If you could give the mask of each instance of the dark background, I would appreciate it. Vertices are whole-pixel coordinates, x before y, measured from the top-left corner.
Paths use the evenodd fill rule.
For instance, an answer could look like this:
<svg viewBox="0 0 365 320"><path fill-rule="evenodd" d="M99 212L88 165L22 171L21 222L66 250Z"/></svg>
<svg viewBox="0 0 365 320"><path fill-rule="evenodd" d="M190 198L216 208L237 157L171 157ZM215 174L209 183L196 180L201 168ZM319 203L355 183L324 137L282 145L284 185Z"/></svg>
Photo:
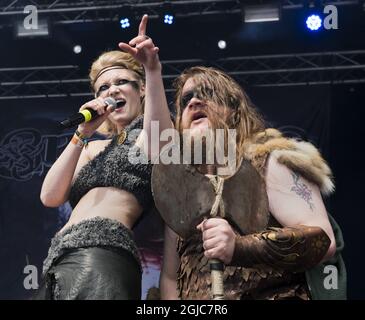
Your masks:
<svg viewBox="0 0 365 320"><path fill-rule="evenodd" d="M57 126L57 122L76 110L90 97L69 97L66 92L65 97L59 98L48 97L0 99L1 114L0 123L0 299L27 299L32 292L23 288L24 266L30 263L40 267L47 253L51 237L64 224L67 217L67 207L56 209L44 208L39 199L41 185L47 171L70 136L71 131L61 131ZM363 255L362 238L365 221L362 196L364 179L363 154L365 86L363 82L346 84L296 85L261 87L237 78L270 125L282 129L286 134L309 140L320 149L333 171L336 185L336 192L326 200L327 207L342 229L345 241L344 259L347 267L348 283L348 298L353 299L364 299ZM173 26L165 26L158 18L150 19L147 32L159 47L161 61L180 59L201 59L204 65L214 65L218 58L257 55L352 50L365 50L365 12L360 5L338 6L339 18L339 30L322 30L316 33L308 33L303 24L304 9L283 11L281 21L256 24L244 24L239 14L202 15L177 19ZM122 30L117 22L80 23L53 26L51 36L46 39L17 39L7 20L0 16L0 39L2 44L0 52L0 68L60 65L77 65L79 74L86 78L91 62L103 51L117 48L118 41L128 41L137 34L138 21L134 20L130 29ZM225 39L228 45L226 50L219 50L216 44L219 39ZM78 56L71 51L75 44L82 44L83 50ZM365 79L364 70L360 78ZM170 87L168 78L165 86Z"/></svg>

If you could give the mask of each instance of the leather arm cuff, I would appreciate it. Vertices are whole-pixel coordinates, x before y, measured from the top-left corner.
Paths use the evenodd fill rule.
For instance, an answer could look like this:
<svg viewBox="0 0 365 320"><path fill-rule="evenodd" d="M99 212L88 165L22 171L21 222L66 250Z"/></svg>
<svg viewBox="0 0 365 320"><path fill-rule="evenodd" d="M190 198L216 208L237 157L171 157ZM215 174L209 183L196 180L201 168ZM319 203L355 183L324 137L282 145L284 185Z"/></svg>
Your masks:
<svg viewBox="0 0 365 320"><path fill-rule="evenodd" d="M279 228L270 228L260 233L243 236L237 236L235 242L235 247L232 259L230 265L246 267L253 267L259 265L267 265L277 270L302 271L312 268L320 262L327 252L330 245L330 240L326 233L319 227L313 227L298 225L298 226Z"/></svg>

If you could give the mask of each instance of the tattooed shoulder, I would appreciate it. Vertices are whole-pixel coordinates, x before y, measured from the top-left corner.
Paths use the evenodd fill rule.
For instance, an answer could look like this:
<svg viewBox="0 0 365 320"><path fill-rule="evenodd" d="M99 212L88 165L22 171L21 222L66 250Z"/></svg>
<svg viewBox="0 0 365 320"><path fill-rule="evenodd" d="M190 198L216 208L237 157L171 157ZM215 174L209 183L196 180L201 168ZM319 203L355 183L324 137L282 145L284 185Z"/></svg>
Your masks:
<svg viewBox="0 0 365 320"><path fill-rule="evenodd" d="M290 191L294 192L302 198L309 206L312 211L314 210L314 205L312 195L312 191L304 182L300 180L300 175L294 172L292 172L293 184Z"/></svg>

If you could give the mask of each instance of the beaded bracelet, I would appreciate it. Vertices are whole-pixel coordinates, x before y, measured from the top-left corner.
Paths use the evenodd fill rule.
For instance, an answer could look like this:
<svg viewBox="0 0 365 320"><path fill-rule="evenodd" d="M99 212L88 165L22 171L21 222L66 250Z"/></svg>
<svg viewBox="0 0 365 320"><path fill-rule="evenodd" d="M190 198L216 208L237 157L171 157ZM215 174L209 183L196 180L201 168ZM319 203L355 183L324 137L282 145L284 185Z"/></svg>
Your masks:
<svg viewBox="0 0 365 320"><path fill-rule="evenodd" d="M83 141L84 145L87 146L89 140L87 139L89 138L79 132L77 129L75 132L76 136L77 135L79 139Z"/></svg>

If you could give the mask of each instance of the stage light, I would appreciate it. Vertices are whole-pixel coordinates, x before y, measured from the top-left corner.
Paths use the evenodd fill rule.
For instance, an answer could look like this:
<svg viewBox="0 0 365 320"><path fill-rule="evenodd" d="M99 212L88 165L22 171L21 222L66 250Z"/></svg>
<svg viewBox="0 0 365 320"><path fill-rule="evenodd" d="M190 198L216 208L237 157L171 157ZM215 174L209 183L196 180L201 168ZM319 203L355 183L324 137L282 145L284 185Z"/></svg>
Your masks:
<svg viewBox="0 0 365 320"><path fill-rule="evenodd" d="M220 40L219 39L218 44L219 49L223 49L222 50L226 48L226 41L224 40Z"/></svg>
<svg viewBox="0 0 365 320"><path fill-rule="evenodd" d="M73 48L74 53L76 54L80 54L82 50L82 49L81 45L75 45Z"/></svg>
<svg viewBox="0 0 365 320"><path fill-rule="evenodd" d="M49 32L49 28L48 21L46 20L38 20L36 27L32 28L28 28L24 25L24 21L22 20L23 21L18 21L16 25L16 36L20 38L29 37L47 37L50 35Z"/></svg>
<svg viewBox="0 0 365 320"><path fill-rule="evenodd" d="M165 14L164 17L164 23L167 24L171 24L169 25L173 24L174 20L174 16L170 14Z"/></svg>
<svg viewBox="0 0 365 320"><path fill-rule="evenodd" d="M128 18L124 18L120 19L120 24L122 29L124 29L130 27L130 23Z"/></svg>
<svg viewBox="0 0 365 320"><path fill-rule="evenodd" d="M280 19L280 9L278 3L276 2L266 4L254 5L245 5L244 2L240 2L242 3L242 7L244 19L244 22L247 23L260 22L279 21Z"/></svg>
<svg viewBox="0 0 365 320"><path fill-rule="evenodd" d="M311 31L315 31L319 30L322 26L322 20L320 16L316 14L313 14L309 16L306 21L307 28L311 30Z"/></svg>

